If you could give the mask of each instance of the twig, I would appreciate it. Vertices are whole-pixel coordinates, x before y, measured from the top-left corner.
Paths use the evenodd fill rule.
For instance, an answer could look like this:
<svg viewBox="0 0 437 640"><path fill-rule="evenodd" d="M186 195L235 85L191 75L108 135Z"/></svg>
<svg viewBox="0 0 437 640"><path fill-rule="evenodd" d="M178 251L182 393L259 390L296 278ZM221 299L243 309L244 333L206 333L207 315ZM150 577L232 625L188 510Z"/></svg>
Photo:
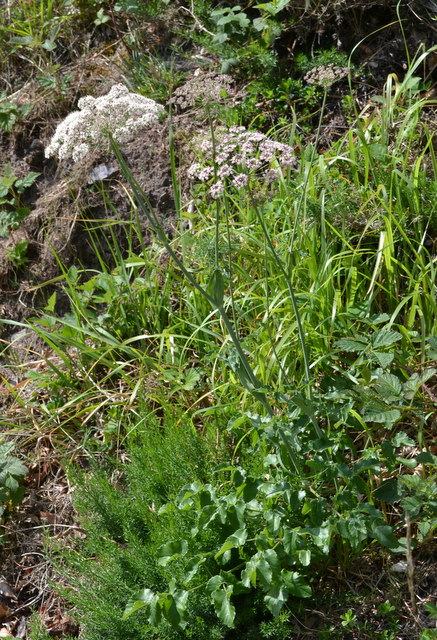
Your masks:
<svg viewBox="0 0 437 640"><path fill-rule="evenodd" d="M181 6L180 8L190 14L190 15L194 20L199 29L203 31L214 38L215 34L211 32L203 26L195 15L193 11L194 9L194 4L192 1L191 10L186 7Z"/></svg>

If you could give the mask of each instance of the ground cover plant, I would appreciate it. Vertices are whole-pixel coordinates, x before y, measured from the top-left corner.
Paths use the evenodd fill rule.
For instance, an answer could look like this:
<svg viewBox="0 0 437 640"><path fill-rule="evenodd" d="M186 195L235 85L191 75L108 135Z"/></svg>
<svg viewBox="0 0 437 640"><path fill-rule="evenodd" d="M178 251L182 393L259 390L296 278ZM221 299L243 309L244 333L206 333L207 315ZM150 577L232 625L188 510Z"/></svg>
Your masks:
<svg viewBox="0 0 437 640"><path fill-rule="evenodd" d="M181 8L174 33L194 22L199 29L192 37L221 58L204 76L201 65L190 80L187 69L146 60L155 73L147 76L134 37L168 3L156 3L144 12L138 3L69 3L77 20L92 19L94 38L120 34L126 17L140 30L129 34L126 84L113 83L130 111L111 120L105 108L114 94L105 89L64 113L66 94L62 92L63 116L45 137L46 155L41 165L43 180L61 172L75 202L87 202L72 216L93 258L88 264L51 247L58 270L49 282L33 285L42 300L32 317L4 319L5 331L22 331L3 340L2 397L6 402L5 430L9 436L24 432L23 453L35 437L61 452L73 492L79 533L65 544L49 534L45 550L59 592L85 638L237 638L433 638L435 578L421 577L427 562L431 567L437 526L436 453L436 192L435 119L429 70L436 48L409 50L406 34L402 42L408 58L402 75L388 68L384 81L366 102L352 88L357 70L350 51L303 52L295 61L301 77L288 79L311 92L311 113L295 111L302 96L263 118L255 116L272 100L267 80L259 104L249 83L250 70L242 64L233 79L232 51L269 71L281 52L280 39L292 30L294 5L286 2L247 7L203 4ZM168 159L171 219L154 203L126 152L129 136L161 125ZM10 455L11 443L4 443L5 470L3 497L5 517L23 499L22 480L27 468ZM339 81L344 129L329 137L324 124ZM356 565L384 568L383 580L350 586L348 575ZM38 66L49 64L54 47L40 47L39 41L12 41L20 57L24 47L38 52ZM28 637L47 638L53 628L44 621L48 600L36 600L43 623L34 618ZM22 204L11 199L11 190L33 185L36 172L21 180L9 167L12 182L5 185L9 211ZM23 278L35 247L20 235L28 255L14 254L14 278ZM13 637L22 637L13 608L7 610L4 629ZM7 236L23 231L24 216L8 227ZM23 329L39 346L21 347ZM71 242L78 229L72 225L59 247ZM75 627L65 624L59 635L68 636ZM147 144L136 162L147 161ZM349 589L338 588L344 574ZM82 169L86 180L73 184ZM29 490L35 476L29 464ZM26 114L17 106L17 123ZM53 14L55 28L65 22ZM195 85L205 77L205 92Z"/></svg>

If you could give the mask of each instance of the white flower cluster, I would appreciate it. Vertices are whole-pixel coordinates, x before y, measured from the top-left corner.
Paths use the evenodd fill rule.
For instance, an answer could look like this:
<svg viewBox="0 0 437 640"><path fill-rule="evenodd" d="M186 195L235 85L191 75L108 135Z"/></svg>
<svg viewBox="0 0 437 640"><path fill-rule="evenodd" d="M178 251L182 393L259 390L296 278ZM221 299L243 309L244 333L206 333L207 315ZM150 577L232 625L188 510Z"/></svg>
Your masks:
<svg viewBox="0 0 437 640"><path fill-rule="evenodd" d="M84 158L91 150L103 145L106 139L107 134L111 133L117 143L121 144L127 142L141 129L156 123L164 112L164 108L153 100L131 92L123 84L115 84L106 95L96 98L89 96L81 98L78 102L79 110L71 113L59 124L49 145L45 150L45 157L57 156L60 160L71 157L75 163Z"/></svg>

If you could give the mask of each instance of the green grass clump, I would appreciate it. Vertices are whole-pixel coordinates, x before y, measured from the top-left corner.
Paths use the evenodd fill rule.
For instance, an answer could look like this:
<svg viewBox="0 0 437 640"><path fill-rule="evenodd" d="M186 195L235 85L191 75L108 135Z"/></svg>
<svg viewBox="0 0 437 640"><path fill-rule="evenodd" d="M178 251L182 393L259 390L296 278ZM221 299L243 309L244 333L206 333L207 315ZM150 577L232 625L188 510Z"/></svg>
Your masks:
<svg viewBox="0 0 437 640"><path fill-rule="evenodd" d="M60 573L68 578L69 586L64 595L74 606L74 615L81 623L82 637L91 640L105 637L174 639L183 638L204 639L206 633L212 638L218 639L235 637L215 617L208 597L200 590L194 592L190 607L192 618L189 629L184 634L164 621L154 628L141 613L129 621L123 620L122 615L129 596L140 589L162 589L169 580L179 580L186 569L186 563L182 557L168 567L159 562L160 549L165 542L188 536L194 521L192 514L176 510L161 512L161 507L173 499L184 483L213 481L212 469L225 452L223 448L196 434L187 421L177 421L175 415L168 414L159 420L152 417L136 426L132 425L130 434L125 444L124 462L106 459L100 467L93 464L88 472L74 472L71 478L75 485L75 504L81 525L86 535L83 541L77 542L75 550L58 550L54 548L52 552ZM208 532L203 536L204 544L214 544L215 534ZM206 565L199 570L205 577L209 571ZM254 630L256 626L256 619L246 623Z"/></svg>

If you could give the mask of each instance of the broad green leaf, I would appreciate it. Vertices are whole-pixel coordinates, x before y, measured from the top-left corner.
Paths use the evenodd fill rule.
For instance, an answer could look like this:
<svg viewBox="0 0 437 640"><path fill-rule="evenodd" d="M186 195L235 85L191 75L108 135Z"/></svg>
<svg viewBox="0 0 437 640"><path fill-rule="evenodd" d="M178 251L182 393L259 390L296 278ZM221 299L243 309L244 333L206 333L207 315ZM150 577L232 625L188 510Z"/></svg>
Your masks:
<svg viewBox="0 0 437 640"><path fill-rule="evenodd" d="M257 562L253 557L247 563L241 575L242 582L245 587L249 587L251 586L256 587L257 569Z"/></svg>
<svg viewBox="0 0 437 640"><path fill-rule="evenodd" d="M267 549L261 552L262 556L268 563L272 572L272 579L275 580L279 576L281 568L279 560L276 551L273 549Z"/></svg>
<svg viewBox="0 0 437 640"><path fill-rule="evenodd" d="M274 617L278 616L283 606L287 602L289 595L287 590L284 585L279 585L273 584L264 598L267 607L273 615Z"/></svg>
<svg viewBox="0 0 437 640"><path fill-rule="evenodd" d="M300 563L304 566L309 566L309 565L311 561L311 551L308 549L303 549L298 551L298 558Z"/></svg>
<svg viewBox="0 0 437 640"><path fill-rule="evenodd" d="M396 461L410 469L414 469L417 465L418 464L416 458L404 458L400 456L396 456Z"/></svg>
<svg viewBox="0 0 437 640"><path fill-rule="evenodd" d="M378 500L385 502L389 504L393 504L398 503L402 496L398 480L395 478L390 478L382 483L374 492L374 497Z"/></svg>
<svg viewBox="0 0 437 640"><path fill-rule="evenodd" d="M219 514L218 508L215 504L211 504L204 507L201 512L198 519L198 523L196 529L199 530L205 529Z"/></svg>
<svg viewBox="0 0 437 640"><path fill-rule="evenodd" d="M186 628L187 622L186 618L187 610L187 604L189 592L185 590L177 590L173 593L167 594L165 599L162 604L162 611L165 617L175 629Z"/></svg>
<svg viewBox="0 0 437 640"><path fill-rule="evenodd" d="M272 536L277 537L279 533L281 527L282 521L282 516L278 511L274 509L275 510L268 510L264 512L264 517L267 525L267 529Z"/></svg>
<svg viewBox="0 0 437 640"><path fill-rule="evenodd" d="M170 560L176 557L182 556L186 554L188 550L188 544L186 540L181 540L177 541L171 541L162 546L158 548L157 552L158 556L158 564L162 566L166 566Z"/></svg>
<svg viewBox="0 0 437 640"><path fill-rule="evenodd" d="M285 528L283 542L284 548L288 555L293 556L296 550L296 546L298 538L298 532L294 529Z"/></svg>
<svg viewBox="0 0 437 640"><path fill-rule="evenodd" d="M207 591L211 592L218 589L223 583L224 582L224 578L220 575L216 575L212 577L211 577L208 582L206 586Z"/></svg>
<svg viewBox="0 0 437 640"><path fill-rule="evenodd" d="M188 563L186 568L186 572L184 576L184 584L186 584L191 581L191 580L197 573L202 564L204 564L207 558L197 555L192 558Z"/></svg>
<svg viewBox="0 0 437 640"><path fill-rule="evenodd" d="M250 585L255 586L257 579L266 590L270 586L273 578L279 575L280 569L280 564L276 552L271 548L257 552L246 564L246 566L242 573L242 581L245 587L249 587Z"/></svg>
<svg viewBox="0 0 437 640"><path fill-rule="evenodd" d="M364 414L363 419L367 422L385 423L386 425L390 426L400 419L401 415L400 411L396 409L390 409L379 406L366 406L364 410Z"/></svg>
<svg viewBox="0 0 437 640"><path fill-rule="evenodd" d="M223 554L227 551L244 545L246 541L247 537L247 531L245 528L241 528L228 537L225 541L220 549L214 557L217 559Z"/></svg>
<svg viewBox="0 0 437 640"><path fill-rule="evenodd" d="M393 533L392 527L388 525L380 525L372 527L372 535L383 545L389 548L397 548L399 543L398 539L397 539Z"/></svg>
<svg viewBox="0 0 437 640"><path fill-rule="evenodd" d="M228 627L233 627L235 616L235 608L230 599L233 589L232 585L230 585L225 589L220 589L212 592L212 602L214 606L216 614L221 621Z"/></svg>
<svg viewBox="0 0 437 640"><path fill-rule="evenodd" d="M429 452L422 452L416 456L416 460L418 463L425 464L429 464L435 466L437 466L437 456L436 456Z"/></svg>
<svg viewBox="0 0 437 640"><path fill-rule="evenodd" d="M286 587L289 594L296 597L305 598L311 597L312 593L311 587L305 580L298 572L282 571L281 575L281 579L283 583Z"/></svg>
<svg viewBox="0 0 437 640"><path fill-rule="evenodd" d="M142 589L142 590L133 595L129 600L125 608L123 615L123 619L127 618L135 612L142 608L149 606L154 602L158 601L158 596L153 592L149 589Z"/></svg>

